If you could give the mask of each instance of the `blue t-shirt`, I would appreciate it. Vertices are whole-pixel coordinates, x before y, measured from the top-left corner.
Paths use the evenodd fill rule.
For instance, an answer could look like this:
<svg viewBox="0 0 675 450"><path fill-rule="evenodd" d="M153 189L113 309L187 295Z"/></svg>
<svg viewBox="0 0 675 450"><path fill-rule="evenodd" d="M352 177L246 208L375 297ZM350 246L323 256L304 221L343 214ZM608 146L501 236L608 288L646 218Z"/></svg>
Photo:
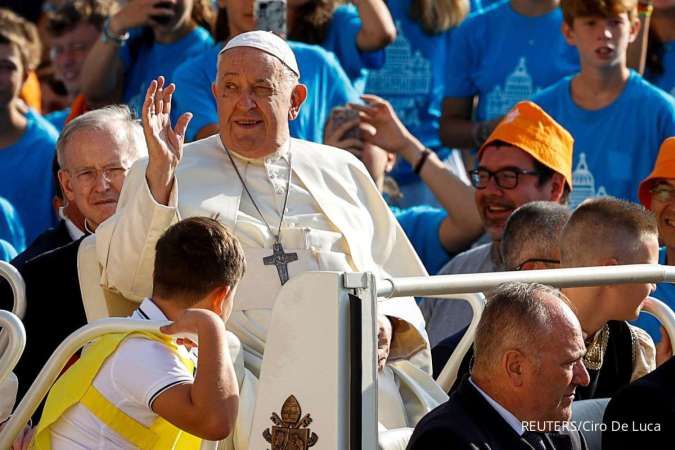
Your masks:
<svg viewBox="0 0 675 450"><path fill-rule="evenodd" d="M4 198L0 197L0 238L11 244L13 248L20 252L24 251L26 247L25 232L19 216L15 209L9 201Z"/></svg>
<svg viewBox="0 0 675 450"><path fill-rule="evenodd" d="M3 239L0 239L0 261L9 262L17 256L17 251L10 243Z"/></svg>
<svg viewBox="0 0 675 450"><path fill-rule="evenodd" d="M574 208L586 198L607 195L637 201L638 185L652 170L661 143L667 138L675 135L675 100L646 81L632 70L624 90L614 102L603 109L592 111L580 108L571 98L571 76L564 79L539 94L533 100L570 132L574 139L573 168L573 190L569 198L570 206Z"/></svg>
<svg viewBox="0 0 675 450"><path fill-rule="evenodd" d="M56 224L56 218L52 208L52 199L54 195L54 182L52 172L52 165L58 133L51 124L32 109L26 114L27 122L27 127L20 139L13 145L0 149L0 195L9 201L16 210L24 227L26 242L29 243L43 231Z"/></svg>
<svg viewBox="0 0 675 450"><path fill-rule="evenodd" d="M671 41L664 44L664 52L662 58L663 72L660 74L654 74L647 71L644 77L658 87L675 97L675 41Z"/></svg>
<svg viewBox="0 0 675 450"><path fill-rule="evenodd" d="M361 28L362 24L358 11L354 5L349 4L339 6L335 10L328 26L325 40L321 45L324 49L333 52L358 93L364 93L368 69L378 69L382 67L385 57L384 50L379 50L368 52L362 52L357 46L357 36Z"/></svg>
<svg viewBox="0 0 675 450"><path fill-rule="evenodd" d="M441 114L441 103L443 95L450 35L450 31L434 35L427 34L418 22L411 19L410 14L411 0L389 0L388 6L396 25L397 39L385 49L386 61L382 69L369 71L365 92L375 94L389 101L406 128L428 148L438 150L442 148L439 136L439 122ZM400 158L390 175L402 184L420 179L413 174L410 164ZM441 157L447 155L447 150Z"/></svg>
<svg viewBox="0 0 675 450"><path fill-rule="evenodd" d="M140 30L134 30L128 43L119 49L118 54L124 64L124 86L122 99L139 117L147 89L151 81L161 75L165 77L165 86L174 81L173 74L179 63L209 50L214 42L208 31L201 27L197 27L179 41L168 44L153 42L151 46L144 45L138 49L138 53L132 61L130 50L134 45L134 39L141 35ZM179 117L172 110L172 119Z"/></svg>
<svg viewBox="0 0 675 450"><path fill-rule="evenodd" d="M323 128L333 108L349 102L359 102L359 96L352 86L334 55L317 46L289 41L289 45L296 56L301 75L300 81L308 87L308 96L301 108L298 117L289 123L291 136L320 143L323 142ZM217 56L223 44L216 44L202 54L180 65L175 71L174 80L176 84L173 106L178 116L186 111L193 112L193 117L187 129L187 140L194 140L198 131L208 124L218 123L217 106L211 90L211 84L216 79L217 65Z"/></svg>
<svg viewBox="0 0 675 450"><path fill-rule="evenodd" d="M443 221L447 216L447 212L442 209L431 207L427 205L421 205L403 209L393 206L389 206L404 231L421 260L429 274L435 274L450 260L451 256L445 250L439 238L439 229Z"/></svg>
<svg viewBox="0 0 675 450"><path fill-rule="evenodd" d="M62 131L65 125L65 122L71 112L71 107L68 107L61 110L54 111L49 113L43 117L54 126L57 131Z"/></svg>
<svg viewBox="0 0 675 450"><path fill-rule="evenodd" d="M661 338L660 335L660 324L658 320L648 313L642 313L637 320L632 321L633 324L647 331L655 342L659 342ZM675 309L675 285L668 283L658 283L655 291L650 295L667 304L671 309ZM666 247L661 247L659 254L659 259L658 263L662 265L667 265L666 256Z"/></svg>
<svg viewBox="0 0 675 450"><path fill-rule="evenodd" d="M468 18L452 33L445 86L445 96L460 98L479 96L479 101L475 116L478 121L495 119L505 114L519 101L531 98L542 89L579 70L578 55L576 49L565 42L561 32L562 14L559 8L539 17L527 17L514 12L509 1L495 4Z"/></svg>

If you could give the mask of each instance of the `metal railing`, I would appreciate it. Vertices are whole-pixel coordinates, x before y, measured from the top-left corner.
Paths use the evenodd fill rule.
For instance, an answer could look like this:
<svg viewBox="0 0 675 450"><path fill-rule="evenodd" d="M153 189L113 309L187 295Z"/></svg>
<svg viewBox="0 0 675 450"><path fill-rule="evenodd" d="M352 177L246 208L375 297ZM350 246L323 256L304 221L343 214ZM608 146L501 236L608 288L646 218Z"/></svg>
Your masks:
<svg viewBox="0 0 675 450"><path fill-rule="evenodd" d="M467 332L460 342L457 353L450 361L457 366L473 341L473 334L484 305L484 298L480 295L465 295L491 289L502 283L515 281L543 283L558 287L586 286L628 283L675 282L675 267L654 265L632 265L603 267L480 274L398 278L378 280L376 288L379 297L418 296L451 297L461 297L469 302L474 312L474 318ZM159 334L159 327L168 323L113 318L100 320L85 326L72 333L62 342L39 373L35 381L0 434L0 448L9 448L14 438L23 428L34 411L45 396L72 354L87 343L104 334L131 331L145 331ZM0 376L4 376L12 370L25 346L25 333L21 324L15 316L8 312L0 311L0 318L7 321L7 329L21 330L10 333L10 345L0 359ZM645 309L659 319L667 330L672 342L675 338L675 315L669 307L657 300L650 300L645 303ZM452 370L446 366L439 377L440 382L451 383L456 375L456 369Z"/></svg>
<svg viewBox="0 0 675 450"><path fill-rule="evenodd" d="M24 280L18 270L10 264L4 261L0 261L0 276L6 279L11 287L13 295L13 305L12 312L21 319L24 317L26 309L26 292Z"/></svg>
<svg viewBox="0 0 675 450"><path fill-rule="evenodd" d="M560 288L565 287L582 287L615 284L675 282L675 266L649 265L631 265L557 269L453 275L443 275L428 277L387 278L378 281L377 293L379 297L423 296L483 292L506 282L536 282Z"/></svg>
<svg viewBox="0 0 675 450"><path fill-rule="evenodd" d="M89 342L104 334L134 331L142 331L160 334L159 328L171 322L165 322L117 318L100 320L84 326L72 333L59 345L40 372L0 434L0 449L10 448L13 441L20 431L22 431L31 416L58 377L66 364L73 354ZM16 357L16 361L6 370L10 372L20 358ZM9 313L0 311L4 316ZM6 353L11 350L8 346Z"/></svg>
<svg viewBox="0 0 675 450"><path fill-rule="evenodd" d="M26 334L23 324L16 315L8 311L0 310L0 326L3 330L3 335L7 337L8 344L2 353L0 353L0 382L4 381L16 365L22 354L26 344ZM0 446L0 448L7 448L4 446Z"/></svg>
<svg viewBox="0 0 675 450"><path fill-rule="evenodd" d="M624 265L622 266L610 266L487 273L473 274L443 275L428 277L389 278L378 280L377 293L379 297L423 296L436 298L448 301L455 301L459 298L468 301L473 311L472 321L467 331L436 380L441 387L447 392L455 381L462 359L472 344L477 324L485 304L477 298L466 294L485 292L507 282L520 282L541 283L559 288L570 287L580 287L615 284L675 282L675 266L649 265ZM656 317L666 330L675 355L675 315L670 307L656 299L648 298L643 305L643 311Z"/></svg>

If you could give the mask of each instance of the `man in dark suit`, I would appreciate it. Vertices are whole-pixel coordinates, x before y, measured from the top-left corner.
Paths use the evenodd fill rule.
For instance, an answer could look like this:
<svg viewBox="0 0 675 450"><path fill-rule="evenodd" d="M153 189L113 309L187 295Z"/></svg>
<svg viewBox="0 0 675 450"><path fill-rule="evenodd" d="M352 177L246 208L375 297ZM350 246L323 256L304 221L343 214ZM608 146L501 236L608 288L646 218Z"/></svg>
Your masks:
<svg viewBox="0 0 675 450"><path fill-rule="evenodd" d="M583 449L586 445L577 431L562 434L557 431L567 431L576 387L588 384L589 378L582 362L585 346L579 322L564 296L558 290L538 284L508 283L499 287L492 292L478 326L474 345L475 357L471 376L463 381L447 402L432 411L419 422L409 442L408 450L461 449L542 450Z"/></svg>
<svg viewBox="0 0 675 450"><path fill-rule="evenodd" d="M84 217L74 201L67 201L58 178L58 174L60 169L56 155L52 166L52 172L55 185L55 190L56 194L51 202L61 219L57 225L44 231L33 240L26 249L12 260L11 264L21 271L27 261L41 254L62 246L79 239L85 234Z"/></svg>
<svg viewBox="0 0 675 450"><path fill-rule="evenodd" d="M58 173L60 183L67 200L77 206L84 216L86 228L93 233L98 225L114 213L127 171L138 158L147 153L140 124L134 121L127 106L111 106L83 114L66 125L57 142L57 158L61 168ZM19 380L19 397L25 393L55 348L72 332L87 322L79 285L77 256L82 237L26 260L20 270L26 284L27 310L23 320L27 334L27 347L15 370Z"/></svg>
<svg viewBox="0 0 675 450"><path fill-rule="evenodd" d="M608 404L603 421L606 427L602 437L602 448L607 450L652 449L672 447L675 442L675 358L671 358L655 370L619 391Z"/></svg>

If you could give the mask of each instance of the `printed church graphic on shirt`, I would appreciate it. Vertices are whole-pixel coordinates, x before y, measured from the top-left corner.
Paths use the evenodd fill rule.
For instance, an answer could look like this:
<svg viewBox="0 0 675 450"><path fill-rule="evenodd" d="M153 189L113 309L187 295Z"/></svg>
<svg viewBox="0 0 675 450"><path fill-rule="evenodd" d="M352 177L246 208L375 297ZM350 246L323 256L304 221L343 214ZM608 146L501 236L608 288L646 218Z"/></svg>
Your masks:
<svg viewBox="0 0 675 450"><path fill-rule="evenodd" d="M514 105L520 101L528 99L538 93L541 89L534 86L532 78L527 69L527 62L525 57L521 57L515 70L506 78L504 87L498 85L491 92L486 95L486 100L487 104L486 111L486 119L490 120L501 116L508 112Z"/></svg>
<svg viewBox="0 0 675 450"><path fill-rule="evenodd" d="M595 186L595 179L591 171L589 170L585 153L580 153L579 157L579 161L573 173L573 189L569 198L569 206L573 209L588 198L607 196L606 190L604 186L600 186L596 191Z"/></svg>
<svg viewBox="0 0 675 450"><path fill-rule="evenodd" d="M370 70L365 91L384 97L389 100L402 122L409 128L415 129L421 125L419 111L425 109L432 86L432 71L430 62L417 50L413 51L409 41L404 34L401 23L397 21L396 26L398 34L396 40L385 49L386 61L385 65L381 70Z"/></svg>

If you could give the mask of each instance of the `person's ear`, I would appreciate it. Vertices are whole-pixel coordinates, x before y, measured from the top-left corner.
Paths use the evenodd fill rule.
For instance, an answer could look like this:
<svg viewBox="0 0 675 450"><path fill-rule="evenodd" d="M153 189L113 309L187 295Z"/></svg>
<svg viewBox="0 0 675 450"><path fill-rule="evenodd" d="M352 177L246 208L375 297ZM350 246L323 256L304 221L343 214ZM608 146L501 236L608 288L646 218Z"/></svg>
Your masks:
<svg viewBox="0 0 675 450"><path fill-rule="evenodd" d="M634 17L630 22L630 28L629 43L633 43L636 39L637 38L640 31L642 25L638 17Z"/></svg>
<svg viewBox="0 0 675 450"><path fill-rule="evenodd" d="M387 152L387 162L385 168L385 172L388 173L392 171L395 165L397 159L397 155L394 153Z"/></svg>
<svg viewBox="0 0 675 450"><path fill-rule="evenodd" d="M75 196L74 191L72 187L72 178L70 174L67 170L61 169L58 172L58 178L61 188L66 199L71 202L74 202Z"/></svg>
<svg viewBox="0 0 675 450"><path fill-rule="evenodd" d="M527 359L523 353L516 349L512 350L509 350L504 353L502 357L502 368L510 382L511 385L518 388L524 386L526 379L526 372L528 369Z"/></svg>
<svg viewBox="0 0 675 450"><path fill-rule="evenodd" d="M551 180L550 197L551 201L560 202L564 194L565 188L565 178L560 174L556 172L552 175Z"/></svg>
<svg viewBox="0 0 675 450"><path fill-rule="evenodd" d="M307 97L307 87L302 84L297 84L293 89L291 95L291 104L288 115L288 119L292 120L296 119L299 114L300 109Z"/></svg>
<svg viewBox="0 0 675 450"><path fill-rule="evenodd" d="M214 81L211 85L211 91L214 98L217 98L217 87L215 82Z"/></svg>
<svg viewBox="0 0 675 450"><path fill-rule="evenodd" d="M564 20L561 26L561 32L566 42L570 45L575 46L576 44L573 26L568 25Z"/></svg>
<svg viewBox="0 0 675 450"><path fill-rule="evenodd" d="M211 296L211 310L220 316L222 316L224 309L224 305L226 301L228 301L231 290L230 286L226 285L221 287L215 288Z"/></svg>

